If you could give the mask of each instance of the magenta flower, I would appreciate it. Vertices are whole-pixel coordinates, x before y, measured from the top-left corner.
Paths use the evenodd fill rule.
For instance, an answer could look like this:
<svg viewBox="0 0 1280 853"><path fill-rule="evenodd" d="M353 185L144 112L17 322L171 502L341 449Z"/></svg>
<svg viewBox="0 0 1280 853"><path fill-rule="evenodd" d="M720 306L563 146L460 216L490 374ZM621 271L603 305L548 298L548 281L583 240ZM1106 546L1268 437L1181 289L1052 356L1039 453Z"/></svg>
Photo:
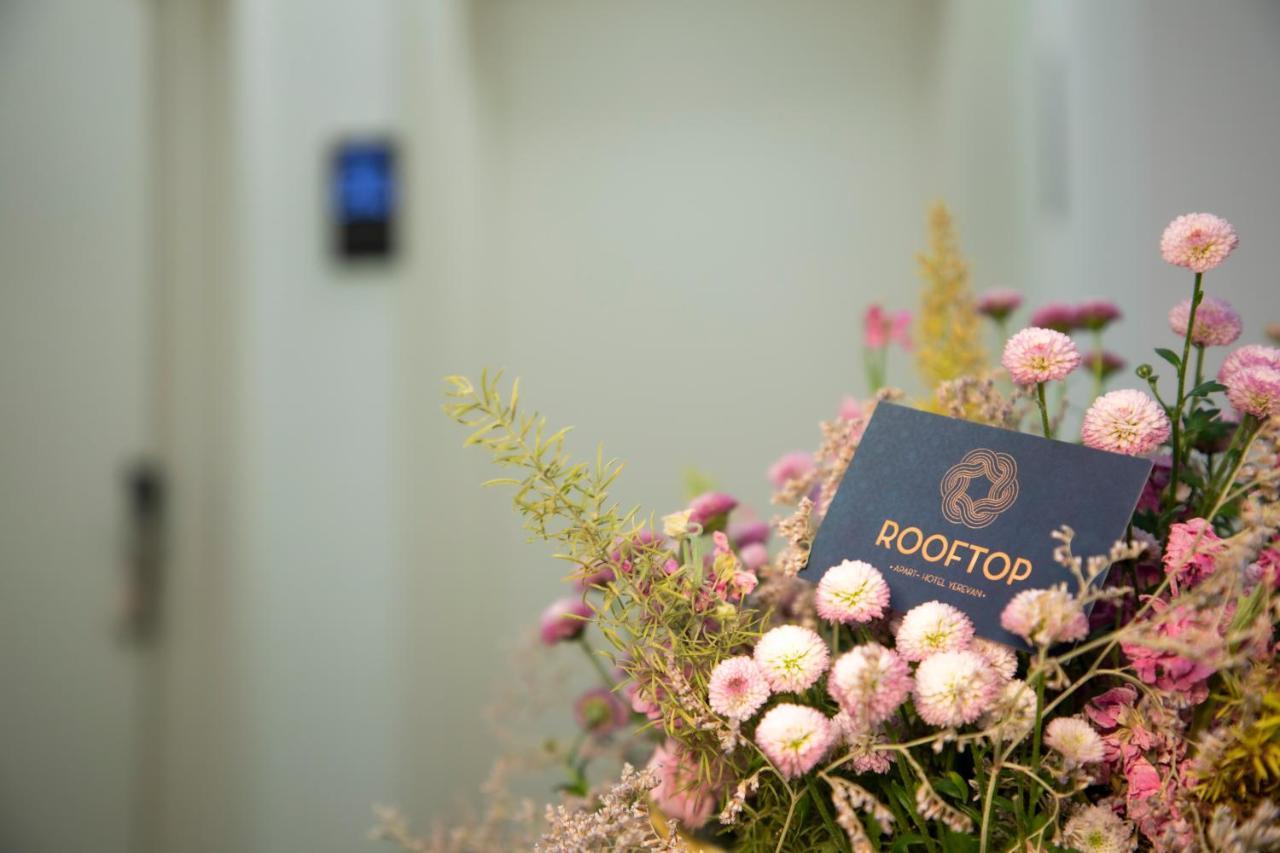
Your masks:
<svg viewBox="0 0 1280 853"><path fill-rule="evenodd" d="M912 342L910 336L912 317L910 311L904 310L886 313L879 304L871 304L864 315L864 345L871 349L882 349L895 342L904 349L911 350Z"/></svg>
<svg viewBox="0 0 1280 853"><path fill-rule="evenodd" d="M1170 576L1174 592L1194 586L1216 571L1216 557L1226 549L1226 544L1216 535L1208 521L1202 518L1194 518L1185 522L1175 523L1170 529L1168 543L1163 556L1163 561L1166 574Z"/></svg>
<svg viewBox="0 0 1280 853"><path fill-rule="evenodd" d="M738 501L733 497L725 493L717 492L708 492L693 499L689 507L690 513L689 522L701 525L705 532L713 532L724 527L729 513L738 505Z"/></svg>
<svg viewBox="0 0 1280 853"><path fill-rule="evenodd" d="M1166 262L1202 273L1217 267L1237 246L1238 238L1233 226L1224 219L1211 214L1193 213L1180 216L1173 220L1163 232L1160 243L1161 255Z"/></svg>
<svg viewBox="0 0 1280 853"><path fill-rule="evenodd" d="M1076 308L1060 303L1052 303L1039 309L1031 316L1030 326L1052 330L1065 334L1080 328L1080 323Z"/></svg>
<svg viewBox="0 0 1280 853"><path fill-rule="evenodd" d="M1240 413L1246 413L1263 420L1280 416L1280 370L1259 366L1241 369L1235 372L1227 383L1227 398Z"/></svg>
<svg viewBox="0 0 1280 853"><path fill-rule="evenodd" d="M1075 309L1076 321L1080 328L1092 331L1099 331L1121 317L1121 312L1115 304L1106 300L1093 300L1080 305Z"/></svg>
<svg viewBox="0 0 1280 853"><path fill-rule="evenodd" d="M579 598L564 598L553 602L545 609L540 618L540 636L543 644L554 645L560 642L575 639L582 635L592 614L591 607Z"/></svg>
<svg viewBox="0 0 1280 853"><path fill-rule="evenodd" d="M882 574L874 567L862 561L847 560L828 569L819 582L816 593L816 606L819 616L826 621L850 624L867 622L882 617L889 603L890 592Z"/></svg>
<svg viewBox="0 0 1280 853"><path fill-rule="evenodd" d="M756 713L770 695L770 689L763 673L752 658L744 655L727 659L719 663L712 672L708 686L709 703L714 711L732 720L746 720Z"/></svg>
<svg viewBox="0 0 1280 853"><path fill-rule="evenodd" d="M1063 379L1080 364L1081 357L1075 345L1067 335L1047 328L1029 327L1018 332L1009 339L1003 351L1002 362L1014 383L1025 386Z"/></svg>
<svg viewBox="0 0 1280 853"><path fill-rule="evenodd" d="M770 528L767 522L756 519L750 519L729 523L727 531L729 540L735 548L740 549L747 545L758 543L766 543L770 535Z"/></svg>
<svg viewBox="0 0 1280 853"><path fill-rule="evenodd" d="M808 772L826 755L834 740L834 732L830 721L818 710L806 706L784 703L775 706L766 713L756 728L755 739L760 748L785 778L796 778Z"/></svg>
<svg viewBox="0 0 1280 853"><path fill-rule="evenodd" d="M1119 355L1109 351L1096 352L1092 351L1082 356L1082 366L1087 373L1094 374L1100 373L1104 380L1126 367L1126 361Z"/></svg>
<svg viewBox="0 0 1280 853"><path fill-rule="evenodd" d="M813 470L815 465L812 453L805 451L793 451L785 454L772 464L768 471L768 478L775 489L781 489L790 481L807 475Z"/></svg>
<svg viewBox="0 0 1280 853"><path fill-rule="evenodd" d="M1161 406L1147 394L1133 389L1122 389L1105 394L1097 398L1085 414L1081 431L1083 443L1091 448L1134 456L1144 456L1154 451L1169 437L1171 428L1169 419Z"/></svg>
<svg viewBox="0 0 1280 853"><path fill-rule="evenodd" d="M1242 321L1235 309L1225 300L1210 296L1205 296L1197 308L1192 338L1193 343L1204 346L1225 346L1235 342L1242 332ZM1191 298L1178 302L1170 311L1168 317L1171 330L1177 335L1185 337L1190 312Z"/></svg>
<svg viewBox="0 0 1280 853"><path fill-rule="evenodd" d="M1207 681L1217 670L1217 663L1225 652L1217 624L1205 624L1206 614L1180 605L1170 605L1161 599L1152 599L1150 603L1159 622L1151 642L1141 638L1120 645L1140 679L1174 695L1178 704L1188 706L1199 704L1208 697ZM1197 650L1194 658L1184 657L1166 647L1175 644Z"/></svg>
<svg viewBox="0 0 1280 853"><path fill-rule="evenodd" d="M980 295L976 304L976 312L999 322L1004 320L1021 306L1023 300L1020 293L1011 289L991 289Z"/></svg>
<svg viewBox="0 0 1280 853"><path fill-rule="evenodd" d="M583 730L598 736L604 736L625 727L629 719L629 710L616 693L602 687L598 687L587 691L579 696L574 705L575 718Z"/></svg>

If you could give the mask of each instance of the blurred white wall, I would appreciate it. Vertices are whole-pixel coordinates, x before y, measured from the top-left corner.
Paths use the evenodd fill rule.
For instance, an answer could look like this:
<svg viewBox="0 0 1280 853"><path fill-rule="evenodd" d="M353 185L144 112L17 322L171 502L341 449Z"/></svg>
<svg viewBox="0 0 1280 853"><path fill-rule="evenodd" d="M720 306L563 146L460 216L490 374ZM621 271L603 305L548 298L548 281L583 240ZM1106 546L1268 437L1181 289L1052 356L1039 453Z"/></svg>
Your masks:
<svg viewBox="0 0 1280 853"><path fill-rule="evenodd" d="M230 68L236 204L231 212L237 249L236 285L240 295L235 369L240 387L238 517L241 533L234 599L240 734L234 784L244 850L335 850L357 849L371 821L370 804L394 798L404 679L400 610L404 581L398 557L394 443L394 307L401 284L398 271L339 268L329 257L326 165L330 147L344 134L399 130L403 71L397 31L400 7L394 0L300 2L247 0L231 4Z"/></svg>
<svg viewBox="0 0 1280 853"><path fill-rule="evenodd" d="M108 853L131 851L140 809L135 795L142 755L151 747L138 697L142 654L118 637L126 527L123 479L128 462L151 447L154 373L148 363L152 341L148 203L147 16L132 0L86 4L56 0L13 0L0 4L0 850L39 853L93 848Z"/></svg>

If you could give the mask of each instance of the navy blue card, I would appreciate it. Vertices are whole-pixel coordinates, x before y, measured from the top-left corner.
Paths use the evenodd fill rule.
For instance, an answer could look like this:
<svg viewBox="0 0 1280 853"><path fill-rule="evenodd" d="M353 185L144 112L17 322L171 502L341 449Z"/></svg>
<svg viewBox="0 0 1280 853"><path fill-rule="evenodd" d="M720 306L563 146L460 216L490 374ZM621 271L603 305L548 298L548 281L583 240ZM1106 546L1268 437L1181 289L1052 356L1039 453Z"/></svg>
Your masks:
<svg viewBox="0 0 1280 853"><path fill-rule="evenodd" d="M860 559L880 569L891 589L891 606L900 612L933 599L949 603L971 616L978 635L1024 649L1027 644L1000 627L1000 615L1007 602L1019 592L1066 582L1075 589L1071 573L1054 561L1052 532L1064 523L1074 529L1073 553L1084 557L1106 553L1122 538L1151 469L1150 461L946 417L883 402L876 409L814 541L804 576L816 582L828 568L846 559Z"/></svg>

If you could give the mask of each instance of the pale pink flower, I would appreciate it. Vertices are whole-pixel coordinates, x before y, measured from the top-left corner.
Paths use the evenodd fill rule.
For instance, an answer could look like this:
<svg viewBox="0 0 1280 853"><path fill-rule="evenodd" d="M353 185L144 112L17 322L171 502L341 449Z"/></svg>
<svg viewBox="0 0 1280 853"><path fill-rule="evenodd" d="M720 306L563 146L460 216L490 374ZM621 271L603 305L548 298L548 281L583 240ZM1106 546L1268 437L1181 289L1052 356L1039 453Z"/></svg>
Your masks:
<svg viewBox="0 0 1280 853"><path fill-rule="evenodd" d="M1018 667L1018 661L1016 653L1008 645L981 638L975 638L969 648L983 657L1002 680L1010 680L1015 674Z"/></svg>
<svg viewBox="0 0 1280 853"><path fill-rule="evenodd" d="M858 400L850 396L846 396L841 402L838 412L838 416L841 420L850 421L860 420L865 414L865 410Z"/></svg>
<svg viewBox="0 0 1280 853"><path fill-rule="evenodd" d="M1079 305L1076 309L1076 320L1081 328L1092 331L1099 331L1121 317L1120 309L1114 303L1107 300L1092 300Z"/></svg>
<svg viewBox="0 0 1280 853"><path fill-rule="evenodd" d="M906 613L896 632L896 650L908 661L919 661L935 653L968 649L974 635L974 626L968 616L951 605L936 601L932 601L916 606Z"/></svg>
<svg viewBox="0 0 1280 853"><path fill-rule="evenodd" d="M768 681L752 658L745 655L722 660L713 670L708 683L709 705L718 713L732 720L745 720L753 716L770 696Z"/></svg>
<svg viewBox="0 0 1280 853"><path fill-rule="evenodd" d="M772 629L763 635L757 643L754 652L754 658L774 692L800 692L811 686L826 672L829 662L829 651L824 641L812 630L796 625L784 625Z"/></svg>
<svg viewBox="0 0 1280 853"><path fill-rule="evenodd" d="M1242 320L1233 307L1225 300L1210 296L1205 296L1197 307L1192 338L1193 343L1205 346L1224 346L1236 342L1242 331ZM1187 298L1175 305L1170 311L1168 317L1171 330L1181 337L1185 337L1190 313L1191 298Z"/></svg>
<svg viewBox="0 0 1280 853"><path fill-rule="evenodd" d="M1081 433L1085 446L1101 450L1135 456L1149 455L1170 436L1170 421L1162 407L1146 393L1131 389L1121 389L1104 394L1095 400L1084 416Z"/></svg>
<svg viewBox="0 0 1280 853"><path fill-rule="evenodd" d="M1036 692L1023 680L1012 678L1003 683L992 704L983 714L978 723L984 729L991 729L994 739L1006 743L1016 743L1028 735L1034 726L1036 703Z"/></svg>
<svg viewBox="0 0 1280 853"><path fill-rule="evenodd" d="M1161 255L1166 262L1200 273L1216 268L1238 245L1237 234L1229 222L1215 215L1203 213L1193 213L1179 216L1168 225L1162 235L1160 243Z"/></svg>
<svg viewBox="0 0 1280 853"><path fill-rule="evenodd" d="M836 659L827 682L828 692L848 715L855 728L866 729L889 718L909 696L913 683L907 663L896 652L876 643L865 643Z"/></svg>
<svg viewBox="0 0 1280 853"><path fill-rule="evenodd" d="M1093 804L1078 807L1063 827L1064 839L1070 847L1083 853L1129 853L1138 849L1138 841L1134 834L1134 825L1117 815L1111 807L1103 804Z"/></svg>
<svg viewBox="0 0 1280 853"><path fill-rule="evenodd" d="M727 494L719 492L708 492L694 498L689 507L690 514L689 521L701 525L705 531L709 532L718 527L723 527L728 515L738 504L738 500Z"/></svg>
<svg viewBox="0 0 1280 853"><path fill-rule="evenodd" d="M1001 682L982 656L972 651L949 651L932 655L924 659L917 668L915 678L914 705L921 718L931 725L950 728L973 722L991 707L1000 690Z"/></svg>
<svg viewBox="0 0 1280 853"><path fill-rule="evenodd" d="M879 304L871 304L864 315L864 346L873 349L881 349L892 343L896 343L906 350L911 348L910 328L912 319L910 311L904 310L886 313Z"/></svg>
<svg viewBox="0 0 1280 853"><path fill-rule="evenodd" d="M1080 324L1076 308L1062 303L1051 303L1034 312L1030 321L1030 326L1048 329L1063 333L1068 333L1079 328Z"/></svg>
<svg viewBox="0 0 1280 853"><path fill-rule="evenodd" d="M796 778L808 772L825 756L834 739L833 728L830 721L817 709L783 702L773 707L762 718L755 731L756 742L785 778Z"/></svg>
<svg viewBox="0 0 1280 853"><path fill-rule="evenodd" d="M816 605L819 616L824 620L849 624L866 622L882 617L889 603L890 592L882 574L875 568L866 562L854 560L847 560L828 569L818 584L816 595Z"/></svg>
<svg viewBox="0 0 1280 853"><path fill-rule="evenodd" d="M769 563L769 555L767 547L760 543L750 543L741 548L739 556L745 568L751 572L757 572Z"/></svg>
<svg viewBox="0 0 1280 853"><path fill-rule="evenodd" d="M845 746L851 758L851 765L855 773L887 773L892 767L892 751L876 748L888 742L881 731L874 729L868 729L855 723L846 711L840 711L831 720L833 735L833 746Z"/></svg>
<svg viewBox="0 0 1280 853"><path fill-rule="evenodd" d="M1030 327L1018 332L1009 339L1005 346L1002 357L1002 364L1009 373L1014 383L1024 386L1063 379L1080 364L1081 357L1075 345L1067 335L1046 328Z"/></svg>
<svg viewBox="0 0 1280 853"><path fill-rule="evenodd" d="M665 815L679 821L683 828L696 829L705 824L715 810L719 794L719 787L699 782L699 761L697 756L677 741L669 740L656 748L648 766L657 773L658 783L651 791L651 797Z"/></svg>
<svg viewBox="0 0 1280 853"><path fill-rule="evenodd" d="M1044 743L1062 756L1067 767L1078 767L1088 764L1100 763L1104 757L1102 737L1082 717L1057 717L1047 725L1044 735Z"/></svg>
<svg viewBox="0 0 1280 853"><path fill-rule="evenodd" d="M1265 367L1274 370L1280 370L1280 348L1255 344L1240 347L1230 353L1224 361L1218 373L1218 381L1225 385L1229 385L1231 379L1243 369L1255 367Z"/></svg>
<svg viewBox="0 0 1280 853"><path fill-rule="evenodd" d="M617 693L603 687L598 687L589 690L580 695L574 704L575 717L579 725L586 731L599 736L608 734L626 726L630 717L630 712Z"/></svg>
<svg viewBox="0 0 1280 853"><path fill-rule="evenodd" d="M1228 547L1216 534L1209 523L1204 518L1194 518L1184 522L1175 523L1171 526L1163 559L1166 574L1170 576L1172 588L1175 592L1195 585L1216 570L1216 557Z"/></svg>
<svg viewBox="0 0 1280 853"><path fill-rule="evenodd" d="M554 645L560 642L578 638L584 631L593 611L588 604L578 598L565 598L553 602L544 610L540 618L540 636L543 644Z"/></svg>
<svg viewBox="0 0 1280 853"><path fill-rule="evenodd" d="M1006 605L1001 615L1001 627L1034 645L1050 646L1060 642L1073 642L1083 639L1088 633L1088 621L1079 603L1068 593L1064 583L1050 588L1025 590L1019 593Z"/></svg>
<svg viewBox="0 0 1280 853"><path fill-rule="evenodd" d="M775 489L781 489L790 481L807 475L812 471L815 465L812 453L805 451L793 451L785 454L772 464L768 471L768 479Z"/></svg>
<svg viewBox="0 0 1280 853"><path fill-rule="evenodd" d="M1258 366L1241 369L1235 372L1227 383L1226 396L1237 411L1254 416L1262 420L1280 416L1280 370Z"/></svg>
<svg viewBox="0 0 1280 853"><path fill-rule="evenodd" d="M1002 321L1021 306L1023 299L1020 293L1011 289L998 288L989 290L980 295L976 304L976 309L978 313L998 321Z"/></svg>

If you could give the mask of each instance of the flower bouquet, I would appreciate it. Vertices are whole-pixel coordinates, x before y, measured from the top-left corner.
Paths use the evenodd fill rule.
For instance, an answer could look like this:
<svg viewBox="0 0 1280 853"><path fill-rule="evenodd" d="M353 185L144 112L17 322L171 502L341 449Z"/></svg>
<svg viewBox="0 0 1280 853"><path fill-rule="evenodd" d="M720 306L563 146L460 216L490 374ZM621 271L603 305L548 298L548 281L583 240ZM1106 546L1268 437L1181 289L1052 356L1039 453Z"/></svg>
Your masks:
<svg viewBox="0 0 1280 853"><path fill-rule="evenodd" d="M920 367L934 394L920 405L951 416L1054 437L1063 432L1069 376L1083 369L1093 390L1078 435L1083 445L1114 453L1155 457L1155 465L1124 538L1103 554L1076 554L1071 529L1045 530L1074 583L1017 593L999 615L1002 627L1026 641L1029 653L979 638L968 615L938 600L899 612L880 568L858 560L812 567L817 584L796 576L877 403L905 395L883 386L888 348L912 346L905 318L873 308L866 323L871 399L845 402L814 453L788 453L770 469L777 503L792 510L771 524L735 517L736 500L713 491L655 522L609 499L620 465L602 456L578 462L565 450L565 434L523 408L518 384L450 377L446 411L511 475L490 482L511 489L527 530L569 563L575 592L543 613L540 635L546 644L579 643L590 653L602 683L576 703L585 740L621 742L622 769L610 781L588 784L585 751L570 751L563 797L535 827L530 807L502 811L514 835L445 833L433 842L414 840L394 815L380 833L413 849L501 849L530 844L547 851L642 849L977 851L1280 850L1280 671L1274 627L1280 612L1280 468L1280 348L1249 344L1230 352L1215 379L1204 376L1205 349L1235 344L1241 320L1226 302L1205 293L1204 277L1236 248L1235 230L1221 218L1197 213L1175 219L1160 241L1164 259L1195 274L1190 297L1169 312L1179 349L1158 349L1171 375L1140 365L1140 387L1101 392L1122 366L1102 346L1102 332L1120 317L1114 305L1048 306L1003 344L1000 372L986 369L980 341L984 316L1001 330L1021 305L1018 294L1000 290L974 300L946 211L936 210L921 267L927 286L916 330Z"/></svg>

